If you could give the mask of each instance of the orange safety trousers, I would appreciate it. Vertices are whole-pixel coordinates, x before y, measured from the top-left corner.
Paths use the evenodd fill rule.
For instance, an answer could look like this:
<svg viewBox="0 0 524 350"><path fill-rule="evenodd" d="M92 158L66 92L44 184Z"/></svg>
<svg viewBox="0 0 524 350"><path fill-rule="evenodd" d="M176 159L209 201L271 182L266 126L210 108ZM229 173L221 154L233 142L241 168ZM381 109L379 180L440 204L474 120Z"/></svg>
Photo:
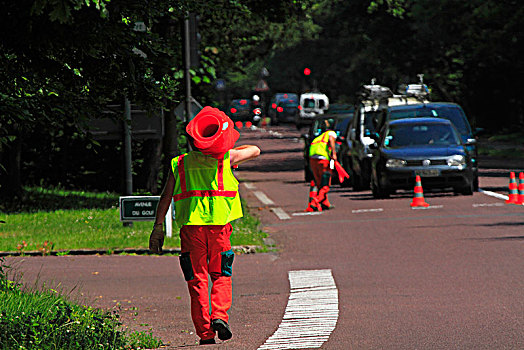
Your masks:
<svg viewBox="0 0 524 350"><path fill-rule="evenodd" d="M330 207L331 205L327 197L327 193L329 192L329 188L331 184L331 175L332 171L329 166L330 160L326 159L310 158L310 168L313 174L314 180L316 185L318 189L318 193L315 199L317 203L325 206ZM326 181L326 173L329 173L329 179L330 180ZM324 176L324 184L322 179Z"/></svg>
<svg viewBox="0 0 524 350"><path fill-rule="evenodd" d="M232 227L230 223L224 225L183 225L180 231L181 241L181 266L188 286L191 302L191 316L198 336L202 339L215 338L215 333L211 326L211 320L218 319L228 322L229 317L227 313L232 304L232 265L234 254L231 249L230 236L232 232ZM210 297L208 286L208 275L210 276L212 284Z"/></svg>

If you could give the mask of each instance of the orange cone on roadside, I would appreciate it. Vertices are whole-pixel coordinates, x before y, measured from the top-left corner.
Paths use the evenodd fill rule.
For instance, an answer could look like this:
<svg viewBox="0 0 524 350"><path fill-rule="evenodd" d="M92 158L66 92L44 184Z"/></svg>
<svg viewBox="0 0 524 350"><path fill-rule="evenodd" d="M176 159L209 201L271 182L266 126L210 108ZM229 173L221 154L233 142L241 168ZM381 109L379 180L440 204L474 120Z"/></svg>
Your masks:
<svg viewBox="0 0 524 350"><path fill-rule="evenodd" d="M505 201L505 203L510 204L517 204L518 200L518 189L516 180L514 172L510 172L509 192L509 199Z"/></svg>
<svg viewBox="0 0 524 350"><path fill-rule="evenodd" d="M514 204L524 205L524 173L520 171L519 175L518 194L518 198L516 203Z"/></svg>
<svg viewBox="0 0 524 350"><path fill-rule="evenodd" d="M310 183L309 197L309 201L308 206L306 210L308 212L322 211L322 208L317 201L316 198L318 190L313 180Z"/></svg>
<svg viewBox="0 0 524 350"><path fill-rule="evenodd" d="M414 196L413 200L411 204L411 207L429 207L429 204L425 202L423 194L423 191L421 183L421 179L419 175L417 175L416 178L416 182L414 190Z"/></svg>

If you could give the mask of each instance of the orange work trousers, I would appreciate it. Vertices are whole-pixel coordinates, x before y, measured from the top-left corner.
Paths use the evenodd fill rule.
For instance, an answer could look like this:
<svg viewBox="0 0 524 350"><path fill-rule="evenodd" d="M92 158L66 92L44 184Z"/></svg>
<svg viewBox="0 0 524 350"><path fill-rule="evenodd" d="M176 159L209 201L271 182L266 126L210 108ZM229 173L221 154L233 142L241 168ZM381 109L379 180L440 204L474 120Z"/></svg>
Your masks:
<svg viewBox="0 0 524 350"><path fill-rule="evenodd" d="M215 333L211 326L211 320L218 319L228 322L229 317L227 313L232 303L232 282L231 278L234 253L231 248L230 237L233 228L229 223L225 225L183 225L180 231L181 241L181 251L180 262L189 291L191 303L191 316L198 336L202 339L215 338ZM208 280L208 274L212 283L211 292L211 297L209 297ZM211 306L209 301L211 298Z"/></svg>
<svg viewBox="0 0 524 350"><path fill-rule="evenodd" d="M331 205L327 197L331 183L331 177L332 171L329 166L330 160L326 159L310 158L310 168L313 174L315 184L318 190L318 193L316 197L316 202L326 207L330 207Z"/></svg>

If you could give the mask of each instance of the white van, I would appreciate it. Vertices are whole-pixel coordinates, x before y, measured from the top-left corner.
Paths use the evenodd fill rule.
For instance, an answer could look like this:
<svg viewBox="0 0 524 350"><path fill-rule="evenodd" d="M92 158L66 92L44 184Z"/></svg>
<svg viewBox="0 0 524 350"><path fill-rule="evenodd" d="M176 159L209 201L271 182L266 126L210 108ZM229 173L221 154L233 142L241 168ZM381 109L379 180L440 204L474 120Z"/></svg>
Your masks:
<svg viewBox="0 0 524 350"><path fill-rule="evenodd" d="M312 120L316 115L323 114L329 107L329 99L325 94L316 92L309 93L305 93L300 95L299 115L295 123L298 129L303 125L307 124L311 124Z"/></svg>

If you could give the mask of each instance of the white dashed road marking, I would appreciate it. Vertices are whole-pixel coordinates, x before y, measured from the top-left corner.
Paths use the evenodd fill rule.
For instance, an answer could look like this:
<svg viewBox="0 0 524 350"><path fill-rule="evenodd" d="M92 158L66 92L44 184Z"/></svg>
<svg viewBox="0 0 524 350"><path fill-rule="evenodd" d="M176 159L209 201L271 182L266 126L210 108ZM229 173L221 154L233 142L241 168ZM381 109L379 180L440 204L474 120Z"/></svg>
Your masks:
<svg viewBox="0 0 524 350"><path fill-rule="evenodd" d="M296 212L291 214L294 216L303 216L316 215L320 215L324 212Z"/></svg>
<svg viewBox="0 0 524 350"><path fill-rule="evenodd" d="M362 209L352 210L352 213L358 213L375 212L382 212L383 210L383 208L377 208L375 209Z"/></svg>
<svg viewBox="0 0 524 350"><path fill-rule="evenodd" d="M260 191L253 191L253 193L257 198L259 201L266 205L273 205L275 204L271 199L266 196L266 194Z"/></svg>
<svg viewBox="0 0 524 350"><path fill-rule="evenodd" d="M291 218L282 208L278 207L274 208L269 209L274 212L277 216L278 217L282 220L286 220Z"/></svg>
<svg viewBox="0 0 524 350"><path fill-rule="evenodd" d="M253 184L249 182L244 182L244 186L248 189L252 191L252 192L257 198L260 202L266 205L270 206L274 206L275 204L264 192L256 190L256 186ZM282 208L278 207L273 207L269 209L281 220L284 220L291 219L291 218Z"/></svg>
<svg viewBox="0 0 524 350"><path fill-rule="evenodd" d="M443 208L443 205L435 205L433 206L431 205L427 207L412 207L411 209L417 210L424 209L434 209Z"/></svg>
<svg viewBox="0 0 524 350"><path fill-rule="evenodd" d="M258 350L279 349L307 349L320 348L328 339L335 327L339 317L338 300L338 292L330 269L324 270L311 270L289 271L288 275L290 283L290 295L283 319L275 332Z"/></svg>
<svg viewBox="0 0 524 350"><path fill-rule="evenodd" d="M473 207L489 207L498 206L502 206L506 205L503 203L499 203L500 202L496 203L480 203L472 204Z"/></svg>

